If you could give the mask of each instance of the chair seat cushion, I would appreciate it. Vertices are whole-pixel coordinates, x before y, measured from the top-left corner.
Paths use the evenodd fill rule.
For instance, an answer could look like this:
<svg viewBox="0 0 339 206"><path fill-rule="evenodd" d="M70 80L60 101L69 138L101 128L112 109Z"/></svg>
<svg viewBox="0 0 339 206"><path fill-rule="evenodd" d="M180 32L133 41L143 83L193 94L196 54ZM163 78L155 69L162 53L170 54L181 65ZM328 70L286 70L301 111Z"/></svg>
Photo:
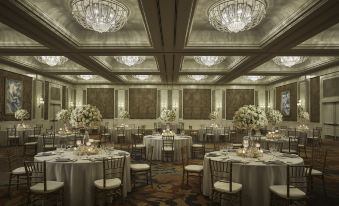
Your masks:
<svg viewBox="0 0 339 206"><path fill-rule="evenodd" d="M305 147L305 145L303 144L298 144L298 147Z"/></svg>
<svg viewBox="0 0 339 206"><path fill-rule="evenodd" d="M203 166L201 165L188 165L184 167L185 170L191 172L201 172L203 170Z"/></svg>
<svg viewBox="0 0 339 206"><path fill-rule="evenodd" d="M164 151L170 151L174 150L174 146L173 148L169 146L167 146L161 149Z"/></svg>
<svg viewBox="0 0 339 206"><path fill-rule="evenodd" d="M118 188L121 184L121 180L119 178L115 178L113 179L106 179L106 187L104 188L104 179L102 179L94 181L94 185L98 188L101 189L111 189Z"/></svg>
<svg viewBox="0 0 339 206"><path fill-rule="evenodd" d="M132 171L146 171L150 169L150 165L146 164L131 164L130 167Z"/></svg>
<svg viewBox="0 0 339 206"><path fill-rule="evenodd" d="M137 144L133 146L136 148L145 148L147 146L143 144Z"/></svg>
<svg viewBox="0 0 339 206"><path fill-rule="evenodd" d="M220 192L225 193L235 193L239 192L242 188L242 185L238 183L232 182L232 191L230 191L229 186L230 188L230 183L222 182L223 181L218 181L214 183L214 189Z"/></svg>
<svg viewBox="0 0 339 206"><path fill-rule="evenodd" d="M48 144L43 147L47 148L55 148L55 145L50 145Z"/></svg>
<svg viewBox="0 0 339 206"><path fill-rule="evenodd" d="M64 184L63 182L51 181L46 181L47 187L46 191L44 191L44 184L42 183L38 183L30 187L30 190L35 193L49 193L54 192L60 189L64 186Z"/></svg>
<svg viewBox="0 0 339 206"><path fill-rule="evenodd" d="M311 139L319 139L319 137L313 136L315 137L311 136L306 138Z"/></svg>
<svg viewBox="0 0 339 206"><path fill-rule="evenodd" d="M269 187L270 191L279 196L283 198L287 198L287 185L273 185ZM290 198L292 198L297 199L306 197L306 193L301 190L292 186L290 186Z"/></svg>
<svg viewBox="0 0 339 206"><path fill-rule="evenodd" d="M203 147L203 145L201 144L193 144L192 147Z"/></svg>
<svg viewBox="0 0 339 206"><path fill-rule="evenodd" d="M8 136L9 139L18 139L20 137L16 135L17 136Z"/></svg>
<svg viewBox="0 0 339 206"><path fill-rule="evenodd" d="M24 143L24 145L35 145L39 143L37 142L28 142Z"/></svg>
<svg viewBox="0 0 339 206"><path fill-rule="evenodd" d="M242 144L240 143L233 143L232 146L235 147L242 147Z"/></svg>
<svg viewBox="0 0 339 206"><path fill-rule="evenodd" d="M321 176L323 173L321 171L314 169L311 170L311 175L314 176Z"/></svg>
<svg viewBox="0 0 339 206"><path fill-rule="evenodd" d="M11 171L12 174L17 175L22 175L26 173L25 170L25 168L24 167L21 167L17 168Z"/></svg>

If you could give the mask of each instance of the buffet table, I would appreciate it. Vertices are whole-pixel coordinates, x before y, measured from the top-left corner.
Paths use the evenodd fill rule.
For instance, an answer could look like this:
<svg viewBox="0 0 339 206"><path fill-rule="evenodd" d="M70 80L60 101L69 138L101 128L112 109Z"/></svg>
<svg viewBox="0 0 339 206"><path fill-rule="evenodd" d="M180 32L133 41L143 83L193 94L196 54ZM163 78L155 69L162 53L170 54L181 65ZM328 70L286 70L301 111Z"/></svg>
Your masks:
<svg viewBox="0 0 339 206"><path fill-rule="evenodd" d="M39 155L35 156L35 161L46 161L46 166L47 180L63 181L65 185L64 191L65 205L81 205L92 206L94 203L94 189L95 191L94 181L103 178L102 163L102 158L115 157L121 157L122 153L127 153L125 165L123 185L123 194L125 198L128 194L126 193L131 191L130 174L130 155L126 152L118 150L113 150L109 152L101 152L97 155L85 156L79 156L74 154L72 150L61 151L59 150L47 156ZM68 159L68 161L58 161L57 158ZM40 153L43 154L50 154L48 153Z"/></svg>
<svg viewBox="0 0 339 206"><path fill-rule="evenodd" d="M212 187L209 163L209 159L220 161L230 161L230 160L238 162L233 164L233 182L242 184L242 198L243 202L246 202L246 206L268 206L270 198L269 185L286 184L286 164L295 165L303 165L303 159L295 155L276 153L274 157L271 153L264 153L262 157L256 158L248 158L237 156L236 152L225 152L217 151L205 155L204 162L203 189L203 194L207 196L211 195L212 191Z"/></svg>
<svg viewBox="0 0 339 206"><path fill-rule="evenodd" d="M144 145L146 145L146 150L148 150L148 146L150 145L154 147L153 156L153 160L161 160L162 142L162 136L160 135L146 135L148 136L144 136L143 141ZM188 154L190 155L190 151L192 143L192 137L190 136L175 136L174 139L174 161L181 161L181 147L183 147L184 146L189 148Z"/></svg>

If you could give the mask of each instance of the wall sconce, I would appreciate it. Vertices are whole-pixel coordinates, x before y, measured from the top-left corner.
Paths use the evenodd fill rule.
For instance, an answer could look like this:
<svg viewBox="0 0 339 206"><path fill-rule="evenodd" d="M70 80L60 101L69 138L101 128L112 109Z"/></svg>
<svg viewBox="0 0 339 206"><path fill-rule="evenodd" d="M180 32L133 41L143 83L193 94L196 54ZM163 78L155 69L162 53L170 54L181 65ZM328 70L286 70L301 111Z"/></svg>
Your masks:
<svg viewBox="0 0 339 206"><path fill-rule="evenodd" d="M70 107L74 107L74 102L72 101L69 102Z"/></svg>
<svg viewBox="0 0 339 206"><path fill-rule="evenodd" d="M297 103L297 106L301 106L301 100L299 99Z"/></svg>
<svg viewBox="0 0 339 206"><path fill-rule="evenodd" d="M44 106L44 102L45 103L43 98L41 96L38 101L38 103L39 107L38 105L39 109L43 104Z"/></svg>

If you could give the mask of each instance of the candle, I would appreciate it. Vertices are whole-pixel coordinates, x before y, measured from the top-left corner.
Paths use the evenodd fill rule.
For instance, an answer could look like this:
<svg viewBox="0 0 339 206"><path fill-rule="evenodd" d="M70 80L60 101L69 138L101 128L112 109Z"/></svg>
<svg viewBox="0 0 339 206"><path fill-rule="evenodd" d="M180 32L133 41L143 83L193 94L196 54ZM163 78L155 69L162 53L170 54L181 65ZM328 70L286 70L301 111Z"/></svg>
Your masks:
<svg viewBox="0 0 339 206"><path fill-rule="evenodd" d="M86 142L86 146L90 146L91 144L91 142Z"/></svg>
<svg viewBox="0 0 339 206"><path fill-rule="evenodd" d="M78 146L81 145L81 140L77 140L76 143Z"/></svg>
<svg viewBox="0 0 339 206"><path fill-rule="evenodd" d="M260 144L258 143L255 144L256 148L260 148Z"/></svg>

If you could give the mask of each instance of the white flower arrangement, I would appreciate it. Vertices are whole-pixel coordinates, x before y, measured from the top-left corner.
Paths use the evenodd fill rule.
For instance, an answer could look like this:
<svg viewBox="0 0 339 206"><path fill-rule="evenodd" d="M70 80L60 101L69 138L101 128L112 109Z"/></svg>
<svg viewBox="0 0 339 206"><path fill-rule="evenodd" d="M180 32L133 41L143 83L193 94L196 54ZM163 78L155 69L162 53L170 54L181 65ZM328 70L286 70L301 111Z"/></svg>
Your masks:
<svg viewBox="0 0 339 206"><path fill-rule="evenodd" d="M308 112L304 111L304 108L300 105L298 105L298 109L297 113L298 119L300 122L304 122L309 121L310 117Z"/></svg>
<svg viewBox="0 0 339 206"><path fill-rule="evenodd" d="M65 123L69 121L70 121L72 110L70 109L64 109L60 110L56 115L56 119L58 120L61 120L65 122Z"/></svg>
<svg viewBox="0 0 339 206"><path fill-rule="evenodd" d="M276 125L282 122L283 121L283 117L280 111L272 109L273 108L267 108L266 112L266 116L269 124Z"/></svg>
<svg viewBox="0 0 339 206"><path fill-rule="evenodd" d="M176 115L174 111L172 110L167 109L163 109L161 112L160 116L160 120L164 121L165 122L171 122L175 121L176 117Z"/></svg>
<svg viewBox="0 0 339 206"><path fill-rule="evenodd" d="M24 119L28 119L29 118L29 114L27 110L23 109L20 109L16 111L15 114L15 119L23 121Z"/></svg>
<svg viewBox="0 0 339 206"><path fill-rule="evenodd" d="M95 125L102 121L102 116L100 112L97 107L93 106L88 104L89 105L85 105L77 107L71 112L70 121L71 125L75 127L83 127L87 128Z"/></svg>
<svg viewBox="0 0 339 206"><path fill-rule="evenodd" d="M130 117L129 112L124 110L123 110L119 113L118 117L121 119L129 119Z"/></svg>
<svg viewBox="0 0 339 206"><path fill-rule="evenodd" d="M219 111L214 111L209 114L209 119L213 121L215 121L219 119L220 119L220 115Z"/></svg>
<svg viewBox="0 0 339 206"><path fill-rule="evenodd" d="M265 110L259 107L252 105L245 105L235 112L235 114L233 118L233 123L236 128L243 129L258 129L264 127L268 124L268 121L265 112Z"/></svg>

